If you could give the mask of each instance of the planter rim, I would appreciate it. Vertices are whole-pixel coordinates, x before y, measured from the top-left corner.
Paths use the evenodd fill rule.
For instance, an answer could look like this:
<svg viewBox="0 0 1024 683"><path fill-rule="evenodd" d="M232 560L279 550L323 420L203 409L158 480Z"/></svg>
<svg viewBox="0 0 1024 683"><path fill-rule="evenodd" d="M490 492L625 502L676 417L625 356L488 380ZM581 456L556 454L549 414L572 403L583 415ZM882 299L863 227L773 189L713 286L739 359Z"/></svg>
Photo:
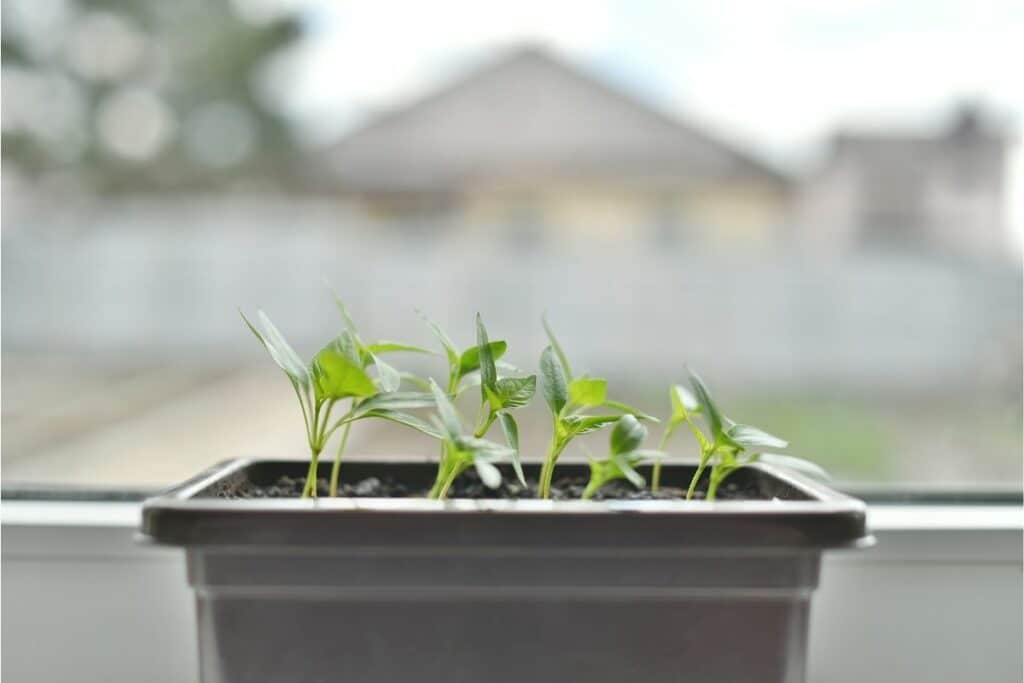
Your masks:
<svg viewBox="0 0 1024 683"><path fill-rule="evenodd" d="M487 529L499 534L531 527L533 535L544 534L543 524L555 524L564 533L599 534L603 525L613 536L630 528L660 529L656 535L665 545L680 542L679 534L703 526L701 538L712 545L736 545L738 537L760 546L822 548L865 547L874 543L866 528L866 504L796 473L759 462L745 466L806 496L807 500L753 500L695 501L635 500L582 501L467 499L431 500L420 498L223 499L197 496L209 488L254 466L294 467L297 460L243 458L223 461L185 482L143 502L141 540L174 545L308 545L324 535L340 543L343 538L334 536L337 529L346 528L346 543L369 536L369 545L389 545L387 538L373 539L374 534L418 529L425 542L439 542L454 531L464 534L455 545L466 545L471 536L481 542L522 544L527 536L511 535L517 540L488 539ZM348 462L384 467L435 464L427 458L352 459ZM714 528L741 529L739 537L732 534L733 543L714 543ZM682 469L697 465L678 460L664 468ZM260 526L279 527L279 535L261 533ZM355 534L361 524L366 532ZM418 542L414 536L403 541Z"/></svg>

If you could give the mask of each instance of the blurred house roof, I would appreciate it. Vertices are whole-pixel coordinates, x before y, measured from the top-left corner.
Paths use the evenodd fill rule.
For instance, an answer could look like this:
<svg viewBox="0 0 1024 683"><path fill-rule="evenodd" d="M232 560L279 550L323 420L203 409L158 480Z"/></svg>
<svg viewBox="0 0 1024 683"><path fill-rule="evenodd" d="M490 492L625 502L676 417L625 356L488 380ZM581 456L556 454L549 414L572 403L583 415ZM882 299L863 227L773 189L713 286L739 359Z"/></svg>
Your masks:
<svg viewBox="0 0 1024 683"><path fill-rule="evenodd" d="M790 180L750 155L613 88L538 48L513 51L425 98L377 118L325 151L328 175L349 190L374 193L464 190L475 186L534 187L552 181L601 182L663 188L736 180L751 180L786 188Z"/></svg>

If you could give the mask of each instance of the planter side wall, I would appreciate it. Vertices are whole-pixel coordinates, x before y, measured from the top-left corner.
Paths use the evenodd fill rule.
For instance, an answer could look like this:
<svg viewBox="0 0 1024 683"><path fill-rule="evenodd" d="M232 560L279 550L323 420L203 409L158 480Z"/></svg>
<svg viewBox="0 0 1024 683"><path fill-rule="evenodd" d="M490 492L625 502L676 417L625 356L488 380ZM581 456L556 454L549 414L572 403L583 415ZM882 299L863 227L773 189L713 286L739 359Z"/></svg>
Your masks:
<svg viewBox="0 0 1024 683"><path fill-rule="evenodd" d="M631 680L666 682L799 683L803 681L809 596L817 582L820 555L815 553L763 556L674 552L633 554L614 551L582 557L552 557L519 553L451 553L444 548L435 555L316 553L306 556L291 549L276 556L272 553L189 551L190 579L197 592L203 680L207 683L237 683L257 680L394 682L402 680L511 683L582 680L615 683ZM738 625L748 637L737 641Z"/></svg>

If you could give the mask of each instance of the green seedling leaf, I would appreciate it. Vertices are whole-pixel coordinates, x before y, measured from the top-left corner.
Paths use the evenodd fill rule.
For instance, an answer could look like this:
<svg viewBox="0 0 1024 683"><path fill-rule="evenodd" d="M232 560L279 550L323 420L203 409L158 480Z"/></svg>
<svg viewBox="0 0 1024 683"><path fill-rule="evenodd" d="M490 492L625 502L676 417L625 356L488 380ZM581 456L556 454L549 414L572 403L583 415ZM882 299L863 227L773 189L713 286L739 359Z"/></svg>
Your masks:
<svg viewBox="0 0 1024 683"><path fill-rule="evenodd" d="M404 352L428 354L434 353L429 350L421 347L390 341L380 340L365 347L368 352L372 354L380 354L398 352Z"/></svg>
<svg viewBox="0 0 1024 683"><path fill-rule="evenodd" d="M524 487L527 485L524 473L522 469L519 448L518 426L512 415L503 411L498 414L498 418L508 446L513 449L512 460L513 469L519 481Z"/></svg>
<svg viewBox="0 0 1024 683"><path fill-rule="evenodd" d="M685 420L690 414L702 412L700 404L697 399L689 390L679 385L673 385L670 390L670 394L672 409L672 420Z"/></svg>
<svg viewBox="0 0 1024 683"><path fill-rule="evenodd" d="M786 448L789 442L749 425L736 424L727 429L727 436L735 443L745 448Z"/></svg>
<svg viewBox="0 0 1024 683"><path fill-rule="evenodd" d="M567 381L572 382L573 376L569 362L565 353L550 327L545 315L542 319L542 324L550 342L550 345L554 350L560 362Z"/></svg>
<svg viewBox="0 0 1024 683"><path fill-rule="evenodd" d="M328 347L320 351L314 360L313 367L318 399L339 399L351 397L367 397L376 394L378 390L373 381L361 366L332 347Z"/></svg>
<svg viewBox="0 0 1024 683"><path fill-rule="evenodd" d="M474 457L473 464L483 484L489 488L494 489L498 488L502 482L502 477L499 469L488 461Z"/></svg>
<svg viewBox="0 0 1024 683"><path fill-rule="evenodd" d="M310 373L302 360L262 310L258 312L258 318L266 333L261 333L240 310L241 316L248 327L268 352L274 362L284 371L291 381L304 389L308 389L310 385Z"/></svg>
<svg viewBox="0 0 1024 683"><path fill-rule="evenodd" d="M378 376L377 380L381 391L386 392L394 392L399 389L401 382L401 375L396 369L380 360L377 356L370 354L371 359L378 372Z"/></svg>
<svg viewBox="0 0 1024 683"><path fill-rule="evenodd" d="M437 411L444 429L448 437L454 440L460 436L462 429L458 414L455 408L448 397L431 378L430 382L433 395L436 403Z"/></svg>
<svg viewBox="0 0 1024 683"><path fill-rule="evenodd" d="M471 454L475 457L479 457L496 459L509 457L514 451L510 448L485 439L465 435L461 435L455 438L453 442L458 450Z"/></svg>
<svg viewBox="0 0 1024 683"><path fill-rule="evenodd" d="M480 351L477 345L466 350L457 361L459 370L458 371L460 377L480 369L481 365L480 358ZM507 343L504 341L494 341L488 343L488 350L492 359L496 363L497 359L504 355L507 349Z"/></svg>
<svg viewBox="0 0 1024 683"><path fill-rule="evenodd" d="M773 454L765 453L753 456L752 461L759 461L771 465L794 471L820 481L825 482L829 481L831 478L827 471L822 468L818 465L802 458L780 454Z"/></svg>
<svg viewBox="0 0 1024 683"><path fill-rule="evenodd" d="M492 391L496 391L497 373L495 365L495 360L491 350L486 330L479 312L476 316L477 348L482 386ZM484 400L488 399L484 391L482 395Z"/></svg>
<svg viewBox="0 0 1024 683"><path fill-rule="evenodd" d="M494 395L501 402L497 405L493 405L495 409L506 408L517 408L527 405L535 394L537 378L534 374L527 377L508 377L497 380Z"/></svg>
<svg viewBox="0 0 1024 683"><path fill-rule="evenodd" d="M698 402L709 423L713 437L716 442L721 441L723 436L725 436L723 429L723 417L714 403L706 386L699 376L695 372L689 371L690 380L693 387L697 402Z"/></svg>
<svg viewBox="0 0 1024 683"><path fill-rule="evenodd" d="M348 310L340 296L332 289L331 291L335 304L342 316L347 330L357 342L361 348L362 344L359 340L357 328Z"/></svg>
<svg viewBox="0 0 1024 683"><path fill-rule="evenodd" d="M566 378L561 365L556 358L552 347L548 345L542 353L540 361L541 383L543 394L553 413L557 415L562 411L568 400L568 391Z"/></svg>
<svg viewBox="0 0 1024 683"><path fill-rule="evenodd" d="M400 372L400 376L402 380L408 382L429 393L430 387L429 381L411 372Z"/></svg>
<svg viewBox="0 0 1024 683"><path fill-rule="evenodd" d="M626 479L637 488L643 488L646 484L645 479L634 469L629 457L623 455L612 455L609 462L618 470L617 474Z"/></svg>
<svg viewBox="0 0 1024 683"><path fill-rule="evenodd" d="M659 419L624 403L612 400L605 400L600 406L610 408L626 413L634 415L639 420L648 422L659 423Z"/></svg>
<svg viewBox="0 0 1024 683"><path fill-rule="evenodd" d="M623 455L636 450L647 436L647 429L639 422L635 416L627 414L622 416L617 420L610 437L610 451L613 456Z"/></svg>
<svg viewBox="0 0 1024 683"><path fill-rule="evenodd" d="M460 362L459 354L454 344L439 325L430 319L421 312L417 311L420 316L439 340L447 356L451 372L455 372L459 366Z"/></svg>
<svg viewBox="0 0 1024 683"><path fill-rule="evenodd" d="M599 406L605 403L607 391L607 380L599 378L580 377L571 381L568 386L569 394L569 398L572 403L584 406Z"/></svg>
<svg viewBox="0 0 1024 683"><path fill-rule="evenodd" d="M417 417L406 413L392 410L379 409L366 412L362 417L369 418L380 418L411 427L436 439L444 439L444 433L440 430Z"/></svg>
<svg viewBox="0 0 1024 683"><path fill-rule="evenodd" d="M622 416L618 415L598 415L594 416L576 415L565 416L561 421L568 436L577 436L587 434L598 430L610 424L617 422Z"/></svg>
<svg viewBox="0 0 1024 683"><path fill-rule="evenodd" d="M370 359L368 355L361 352L357 341L349 330L345 330L328 345L328 347L345 356L361 367L365 367Z"/></svg>
<svg viewBox="0 0 1024 683"><path fill-rule="evenodd" d="M376 410L403 410L436 407L436 402L432 393L414 392L392 392L388 393L379 393L363 401L352 411L351 416L357 418Z"/></svg>

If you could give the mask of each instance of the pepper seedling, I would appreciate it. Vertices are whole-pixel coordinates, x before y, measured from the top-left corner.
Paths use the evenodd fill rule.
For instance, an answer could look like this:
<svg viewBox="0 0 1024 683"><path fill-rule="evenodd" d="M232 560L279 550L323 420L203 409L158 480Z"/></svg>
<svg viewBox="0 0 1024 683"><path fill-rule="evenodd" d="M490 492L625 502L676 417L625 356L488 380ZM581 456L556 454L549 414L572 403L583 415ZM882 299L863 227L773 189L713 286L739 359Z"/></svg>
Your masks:
<svg viewBox="0 0 1024 683"><path fill-rule="evenodd" d="M498 376L499 363L503 369L516 369L499 361L509 347L505 341L491 341L479 313L476 318L477 345L460 352L445 332L435 322L423 317L441 343L448 361L448 379L446 395L454 399L467 390L478 385L481 391L481 400L473 436L477 438L483 437L496 420L500 423L507 445L513 450L512 463L516 476L525 488L526 482L519 456L519 435L518 426L510 411L527 405L534 395L536 388L536 376ZM442 443L442 452L434 487L434 491L442 486L447 475L444 464L446 457Z"/></svg>
<svg viewBox="0 0 1024 683"><path fill-rule="evenodd" d="M459 415L447 394L431 379L429 383L436 403L437 413L435 420L442 442L442 458L441 467L443 474L435 484L429 495L430 499L445 499L453 483L463 472L471 466L475 468L485 486L494 489L500 487L502 480L501 473L494 463L514 456L515 450L464 432Z"/></svg>
<svg viewBox="0 0 1024 683"><path fill-rule="evenodd" d="M657 419L620 402L607 399L607 383L605 379L586 376L574 377L567 356L544 318L543 325L550 343L541 354L540 369L542 391L552 414L552 436L541 471L538 494L540 498L549 498L554 469L560 455L575 437L598 430L619 420L623 413L630 414L639 419L657 422ZM615 414L587 415L585 411L595 407L604 407L619 411Z"/></svg>
<svg viewBox="0 0 1024 683"><path fill-rule="evenodd" d="M287 375L299 401L311 455L310 464L302 497L316 497L318 465L320 454L335 431L344 427L330 479L330 495L337 495L340 465L351 424L360 419L380 418L407 425L436 437L441 436L433 427L404 410L434 406L434 398L427 392L400 392L401 375L397 370L380 360L379 354L398 351L429 352L421 348L396 342L384 341L366 344L361 341L350 316L341 301L336 300L347 327L341 334L318 352L311 363L306 365L263 311L257 312L262 332L242 313L242 319L268 352L272 359ZM350 400L349 410L341 417L332 421L331 414L336 402ZM368 373L369 366L375 367L375 377Z"/></svg>
<svg viewBox="0 0 1024 683"><path fill-rule="evenodd" d="M679 385L672 385L670 389L670 402L672 411L667 423L658 447L659 452L665 450L671 437L678 426L685 423L693 431L699 442L704 437L690 419L691 414L700 413L702 409L693 394L685 388ZM657 493L659 489L662 463L662 458L658 457L655 461L653 468L651 482L652 492Z"/></svg>
<svg viewBox="0 0 1024 683"><path fill-rule="evenodd" d="M661 451L643 450L639 448L647 436L647 428L631 414L625 414L618 419L610 435L609 456L602 460L589 459L591 477L582 495L582 499L590 499L604 486L613 481L624 478L640 490L645 486L645 479L635 469L650 458L660 458Z"/></svg>
<svg viewBox="0 0 1024 683"><path fill-rule="evenodd" d="M828 479L827 473L815 464L796 457L762 452L754 449L788 447L788 442L753 426L736 423L723 415L718 408L705 384L697 374L690 371L689 376L697 403L704 415L711 433L710 439L689 420L688 411L684 408L684 420L690 424L701 450L700 460L687 492L687 500L692 499L699 481L706 467L711 464L706 500L713 501L722 482L735 471L752 462L760 461L799 471L816 478Z"/></svg>

